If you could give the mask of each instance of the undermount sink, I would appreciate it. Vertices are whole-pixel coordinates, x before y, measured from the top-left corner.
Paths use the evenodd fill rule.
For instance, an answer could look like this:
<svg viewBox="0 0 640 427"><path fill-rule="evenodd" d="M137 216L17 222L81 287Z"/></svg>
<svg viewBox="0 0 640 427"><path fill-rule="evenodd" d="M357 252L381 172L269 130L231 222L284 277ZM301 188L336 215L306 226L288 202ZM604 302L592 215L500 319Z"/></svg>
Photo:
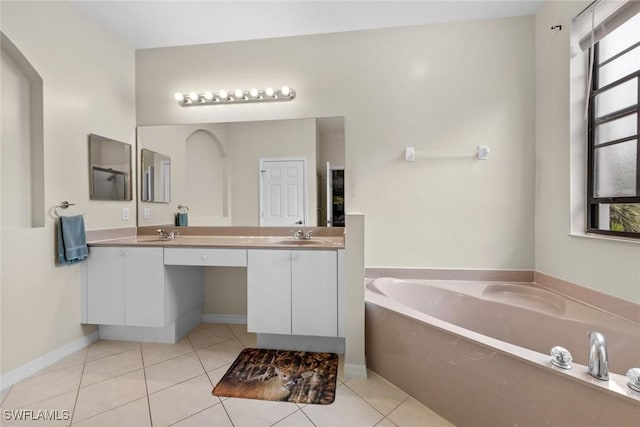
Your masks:
<svg viewBox="0 0 640 427"><path fill-rule="evenodd" d="M318 240L302 240L290 238L288 239L281 239L270 241L270 243L284 245L310 245L321 244L322 242Z"/></svg>

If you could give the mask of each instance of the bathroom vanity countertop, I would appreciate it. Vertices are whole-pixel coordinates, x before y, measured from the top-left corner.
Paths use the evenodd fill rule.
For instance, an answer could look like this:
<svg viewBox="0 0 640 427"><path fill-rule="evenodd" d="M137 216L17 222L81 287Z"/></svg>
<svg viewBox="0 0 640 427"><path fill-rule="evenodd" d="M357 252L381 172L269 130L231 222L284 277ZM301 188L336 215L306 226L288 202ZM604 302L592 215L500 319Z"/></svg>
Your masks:
<svg viewBox="0 0 640 427"><path fill-rule="evenodd" d="M178 236L170 240L161 239L157 236L142 235L130 237L92 242L88 246L127 246L150 247L170 247L226 248L295 249L344 249L344 237L324 236L313 237L309 240L297 240L290 236L218 236L214 235L198 236Z"/></svg>

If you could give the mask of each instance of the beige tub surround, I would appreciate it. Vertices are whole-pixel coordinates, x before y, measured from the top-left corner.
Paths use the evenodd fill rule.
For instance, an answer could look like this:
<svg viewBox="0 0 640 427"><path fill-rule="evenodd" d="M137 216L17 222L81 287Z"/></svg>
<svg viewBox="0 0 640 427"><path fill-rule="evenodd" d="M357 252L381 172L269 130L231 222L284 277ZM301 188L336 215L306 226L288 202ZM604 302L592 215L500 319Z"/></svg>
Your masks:
<svg viewBox="0 0 640 427"><path fill-rule="evenodd" d="M552 425L633 425L640 410L640 394L626 387L625 370L637 363L640 326L539 287L513 283L388 279L371 280L366 287L366 318L367 360L370 368L457 425L534 426L546 423ZM607 382L597 380L587 374L588 352L587 331L596 329L608 339L610 378ZM564 346L572 352L575 362L571 371L552 367L548 349L555 345Z"/></svg>
<svg viewBox="0 0 640 427"><path fill-rule="evenodd" d="M484 269L452 269L430 268L404 267L365 267L365 277L373 279L383 277L391 277L401 279L442 280L461 280L484 281L533 282L534 278L534 272L530 270L506 270Z"/></svg>

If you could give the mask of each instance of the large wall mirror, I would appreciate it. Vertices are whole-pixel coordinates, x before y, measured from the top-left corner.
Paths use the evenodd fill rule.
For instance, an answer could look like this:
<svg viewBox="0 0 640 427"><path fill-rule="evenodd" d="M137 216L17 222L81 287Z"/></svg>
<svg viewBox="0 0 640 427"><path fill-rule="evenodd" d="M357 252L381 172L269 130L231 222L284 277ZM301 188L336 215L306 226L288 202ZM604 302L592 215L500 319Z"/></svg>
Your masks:
<svg viewBox="0 0 640 427"><path fill-rule="evenodd" d="M117 200L124 201L132 199L131 176L131 145L93 134L89 134L89 167L90 189L90 199L95 200Z"/></svg>
<svg viewBox="0 0 640 427"><path fill-rule="evenodd" d="M139 226L173 224L180 205L189 207L189 226L344 226L344 119L340 117L322 118L243 122L140 126L137 131L140 175L143 182L146 178L143 173L150 163L144 160L150 152L163 154L170 162L170 178L166 193L171 195L169 204L148 204L143 189L138 201L138 222Z"/></svg>

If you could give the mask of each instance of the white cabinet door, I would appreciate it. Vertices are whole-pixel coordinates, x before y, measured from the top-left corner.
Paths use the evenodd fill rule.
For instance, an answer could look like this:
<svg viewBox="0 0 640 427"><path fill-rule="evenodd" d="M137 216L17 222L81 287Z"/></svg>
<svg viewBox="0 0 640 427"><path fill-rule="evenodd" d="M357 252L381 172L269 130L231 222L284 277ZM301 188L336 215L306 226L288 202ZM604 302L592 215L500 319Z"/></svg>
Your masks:
<svg viewBox="0 0 640 427"><path fill-rule="evenodd" d="M163 258L163 248L130 248L123 248L124 256L125 283L124 290L125 312L125 325L136 326L161 327L165 326L165 284Z"/></svg>
<svg viewBox="0 0 640 427"><path fill-rule="evenodd" d="M125 281L123 260L124 248L106 247L92 247L87 262L87 322L92 324L123 325L125 321L124 306L124 287Z"/></svg>
<svg viewBox="0 0 640 427"><path fill-rule="evenodd" d="M337 251L309 250L293 250L292 255L292 295L291 299L292 321L292 333L296 335L317 336L337 336L338 332L337 320L338 315L337 308L338 295L337 278Z"/></svg>
<svg viewBox="0 0 640 427"><path fill-rule="evenodd" d="M247 256L247 321L248 331L256 333L291 334L291 251L285 250L259 250L249 249Z"/></svg>

